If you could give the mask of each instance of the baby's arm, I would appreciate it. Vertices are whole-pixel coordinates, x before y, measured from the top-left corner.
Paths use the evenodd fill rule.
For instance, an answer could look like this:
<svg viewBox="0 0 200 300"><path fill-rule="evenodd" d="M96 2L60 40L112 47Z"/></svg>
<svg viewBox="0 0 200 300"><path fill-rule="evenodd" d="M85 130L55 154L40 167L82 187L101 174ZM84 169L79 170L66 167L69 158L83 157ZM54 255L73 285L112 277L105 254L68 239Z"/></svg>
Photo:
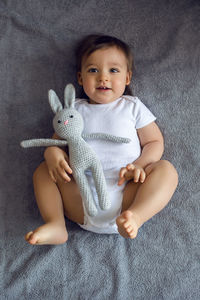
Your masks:
<svg viewBox="0 0 200 300"><path fill-rule="evenodd" d="M44 154L45 161L46 161L50 176L54 182L57 182L57 180L61 180L67 182L71 180L67 173L72 174L72 170L69 166L69 158L67 154L66 155L65 147L50 146L52 147L46 147ZM60 139L60 138L55 132L51 139Z"/></svg>
<svg viewBox="0 0 200 300"><path fill-rule="evenodd" d="M160 160L163 154L164 150L164 141L163 136L159 128L155 122L153 122L148 125L144 127L137 130L138 135L142 149L142 151L141 156L133 163L139 165L144 169L149 165Z"/></svg>
<svg viewBox="0 0 200 300"><path fill-rule="evenodd" d="M144 127L137 130L137 132L140 142L142 148L142 152L140 157L135 161L125 167L121 168L119 176L119 179L118 184L120 185L124 183L124 181L129 180L132 178L134 179L134 182L144 182L146 176L144 171L147 166L157 161L159 161L162 156L164 149L164 140L161 132L159 128L154 121L148 125Z"/></svg>

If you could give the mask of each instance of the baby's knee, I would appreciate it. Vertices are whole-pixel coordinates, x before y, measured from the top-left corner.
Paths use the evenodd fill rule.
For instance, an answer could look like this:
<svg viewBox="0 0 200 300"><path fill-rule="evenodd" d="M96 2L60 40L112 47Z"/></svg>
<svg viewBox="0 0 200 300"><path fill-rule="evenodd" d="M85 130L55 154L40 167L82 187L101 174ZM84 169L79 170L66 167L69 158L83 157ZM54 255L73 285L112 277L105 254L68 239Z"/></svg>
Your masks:
<svg viewBox="0 0 200 300"><path fill-rule="evenodd" d="M33 174L33 182L37 182L37 181L42 179L40 178L44 176L44 174L48 174L48 171L47 166L45 161L43 161L36 169Z"/></svg>
<svg viewBox="0 0 200 300"><path fill-rule="evenodd" d="M159 163L159 167L161 168L162 172L164 172L169 179L177 185L178 183L178 175L177 171L171 162L170 162L166 160L161 160L157 163Z"/></svg>
<svg viewBox="0 0 200 300"><path fill-rule="evenodd" d="M164 168L169 172L175 176L178 176L178 174L175 168L172 163L167 160L160 160L160 163L162 166Z"/></svg>
<svg viewBox="0 0 200 300"><path fill-rule="evenodd" d="M178 175L177 171L171 162L170 162L166 160L161 160L148 166L147 167L145 170L147 177L150 173L155 172L159 175L159 176L167 178L173 182L177 185L178 183Z"/></svg>

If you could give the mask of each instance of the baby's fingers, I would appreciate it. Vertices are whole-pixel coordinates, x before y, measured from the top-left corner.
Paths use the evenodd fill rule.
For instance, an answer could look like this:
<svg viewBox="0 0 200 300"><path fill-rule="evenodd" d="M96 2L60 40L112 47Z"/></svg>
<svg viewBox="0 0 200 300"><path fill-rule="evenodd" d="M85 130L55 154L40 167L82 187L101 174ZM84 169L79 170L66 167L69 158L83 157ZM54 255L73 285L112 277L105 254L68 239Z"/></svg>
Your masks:
<svg viewBox="0 0 200 300"><path fill-rule="evenodd" d="M134 173L133 179L135 183L141 182L142 184L145 180L146 176L146 174L143 169L136 169L135 168Z"/></svg>
<svg viewBox="0 0 200 300"><path fill-rule="evenodd" d="M68 164L65 160L62 160L60 164L60 165L64 170L70 174L72 174L72 170Z"/></svg>
<svg viewBox="0 0 200 300"><path fill-rule="evenodd" d="M69 177L64 169L60 167L57 168L57 173L61 180L65 180L63 181L67 182L71 181L71 178Z"/></svg>
<svg viewBox="0 0 200 300"><path fill-rule="evenodd" d="M126 166L127 170L132 171L136 168L134 164L131 163Z"/></svg>
<svg viewBox="0 0 200 300"><path fill-rule="evenodd" d="M50 169L49 174L52 180L56 183L59 181L63 181L63 179L59 174L57 170L51 170Z"/></svg>
<svg viewBox="0 0 200 300"><path fill-rule="evenodd" d="M146 174L144 170L142 170L140 176L140 182L143 183L144 182L146 178Z"/></svg>
<svg viewBox="0 0 200 300"><path fill-rule="evenodd" d="M136 183L141 182L142 184L145 180L146 176L146 174L143 169L135 169L133 172L133 181Z"/></svg>
<svg viewBox="0 0 200 300"><path fill-rule="evenodd" d="M54 175L54 173L51 169L49 172L49 174L52 180L56 183L57 181Z"/></svg>
<svg viewBox="0 0 200 300"><path fill-rule="evenodd" d="M141 171L140 169L136 169L132 172L134 172L133 177L134 182L137 183L138 182L140 177Z"/></svg>
<svg viewBox="0 0 200 300"><path fill-rule="evenodd" d="M123 169L122 167L119 173L119 176L118 185L122 185L125 181L126 180L124 176L127 171L128 170L124 167Z"/></svg>

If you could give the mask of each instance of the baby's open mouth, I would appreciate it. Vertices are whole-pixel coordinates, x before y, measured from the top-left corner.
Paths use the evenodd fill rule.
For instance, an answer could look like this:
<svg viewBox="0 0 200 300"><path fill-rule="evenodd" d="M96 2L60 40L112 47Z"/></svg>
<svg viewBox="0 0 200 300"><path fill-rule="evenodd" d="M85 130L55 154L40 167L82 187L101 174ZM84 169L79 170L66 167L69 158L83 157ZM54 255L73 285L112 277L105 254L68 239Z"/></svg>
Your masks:
<svg viewBox="0 0 200 300"><path fill-rule="evenodd" d="M110 90L112 89L104 86L101 86L96 88L99 90Z"/></svg>

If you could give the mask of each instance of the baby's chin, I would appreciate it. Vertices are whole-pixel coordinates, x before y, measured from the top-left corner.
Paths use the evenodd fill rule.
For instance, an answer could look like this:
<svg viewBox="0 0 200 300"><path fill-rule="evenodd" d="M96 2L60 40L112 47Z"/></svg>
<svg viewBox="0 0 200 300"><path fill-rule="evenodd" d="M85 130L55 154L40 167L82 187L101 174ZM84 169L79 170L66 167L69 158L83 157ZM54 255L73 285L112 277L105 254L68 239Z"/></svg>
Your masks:
<svg viewBox="0 0 200 300"><path fill-rule="evenodd" d="M101 97L100 97L99 98L93 99L89 99L89 103L92 104L108 104L113 102L117 100L118 98Z"/></svg>

